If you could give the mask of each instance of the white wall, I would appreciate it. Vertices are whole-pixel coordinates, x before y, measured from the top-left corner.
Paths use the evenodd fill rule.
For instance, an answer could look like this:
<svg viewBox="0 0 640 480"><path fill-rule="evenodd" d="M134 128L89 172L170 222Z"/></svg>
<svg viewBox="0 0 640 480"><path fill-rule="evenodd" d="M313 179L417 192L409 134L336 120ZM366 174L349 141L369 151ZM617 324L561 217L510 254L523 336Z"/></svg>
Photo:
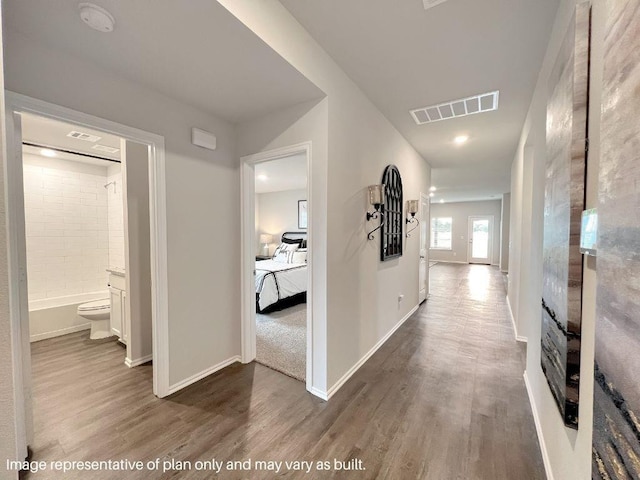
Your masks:
<svg viewBox="0 0 640 480"><path fill-rule="evenodd" d="M164 136L166 151L167 228L168 244L168 283L170 386L175 384L240 354L239 246L240 242L239 172L235 154L235 134L232 126L210 114L150 90L98 67L41 44L8 29L4 37L6 86L9 90ZM193 125L216 134L218 143L216 152L193 146L190 141L190 129ZM216 208L224 200L226 208Z"/></svg>
<svg viewBox="0 0 640 480"><path fill-rule="evenodd" d="M327 143L329 151L318 151L313 143L313 170L311 178L312 200L314 207L326 209L326 218L318 218L315 209L311 215L314 232L327 231L327 245L314 245L312 255L326 253L326 278L318 280L326 290L326 316L319 317L314 310L314 321L326 322L328 370L326 380L327 391L331 393L359 361L418 304L418 276L419 254L418 236L406 239L404 257L383 263L379 261L379 236L373 241L367 241L366 230L373 228L373 222L366 222L366 185L380 183L384 167L390 163L397 164L404 182L404 199L418 199L420 192L427 192L430 185L430 167L337 65L280 3L274 0L255 2L248 0L219 0L223 5L324 92L328 97L315 108L326 105L328 118ZM254 153L283 142L285 134L301 122L307 111L302 111L297 118L291 118L278 129L263 122L263 129L241 130L239 137L241 153ZM309 140L313 132L298 130L299 136L289 135L288 139ZM314 257L314 269L324 260ZM268 140L264 142L252 140L253 136ZM326 182L316 175L326 173ZM398 302L398 294L404 294L404 301ZM249 143L260 147L250 148ZM326 220L326 229L321 228Z"/></svg>
<svg viewBox="0 0 640 480"><path fill-rule="evenodd" d="M509 257L510 233L510 215L511 193L506 193L502 195L502 203L500 235L500 268L502 272L508 272Z"/></svg>
<svg viewBox="0 0 640 480"><path fill-rule="evenodd" d="M440 203L431 203L431 218L440 217L452 217L452 250L446 250L430 249L429 256L430 261L459 262L468 263L469 231L468 224L470 216L479 215L489 215L493 217L491 237L491 262L494 266L499 264L500 256L500 234L501 200L495 200L488 201Z"/></svg>
<svg viewBox="0 0 640 480"><path fill-rule="evenodd" d="M23 165L25 204L25 228L27 247L27 260L29 284L29 301L48 299L106 290L109 241L107 217L107 193L103 187L107 177L106 167L24 153Z"/></svg>
<svg viewBox="0 0 640 480"><path fill-rule="evenodd" d="M111 184L107 189L108 223L109 243L109 267L125 269L124 250L125 238L124 240L123 199L122 166L119 164L113 164L108 167L106 183L115 182L115 186Z"/></svg>
<svg viewBox="0 0 640 480"><path fill-rule="evenodd" d="M307 193L306 190L290 190L288 191L274 192L264 193L256 195L257 242L257 252L262 253L263 246L259 241L259 235L265 233L273 236L273 240L270 246L270 255L280 242L281 237L284 232L291 231L306 231L298 228L298 200L306 200Z"/></svg>
<svg viewBox="0 0 640 480"><path fill-rule="evenodd" d="M511 229L511 245L509 271L509 298L519 333L528 337L526 374L527 384L549 477L558 480L586 480L591 478L591 449L593 397L594 333L595 303L595 263L591 260L586 261L583 282L583 295L579 429L576 431L565 427L540 366L542 259L546 109L548 78L574 11L576 0L561 0L552 35L512 168ZM604 2L594 2L592 14L589 128L590 149L587 172L587 209L597 205L597 186L603 51Z"/></svg>
<svg viewBox="0 0 640 480"><path fill-rule="evenodd" d="M152 313L150 227L149 192L149 155L147 146L128 141L123 141L124 183L127 191L124 197L124 220L127 226L127 235L124 239L126 273L126 307L129 313L127 352L127 359L135 362L152 354Z"/></svg>

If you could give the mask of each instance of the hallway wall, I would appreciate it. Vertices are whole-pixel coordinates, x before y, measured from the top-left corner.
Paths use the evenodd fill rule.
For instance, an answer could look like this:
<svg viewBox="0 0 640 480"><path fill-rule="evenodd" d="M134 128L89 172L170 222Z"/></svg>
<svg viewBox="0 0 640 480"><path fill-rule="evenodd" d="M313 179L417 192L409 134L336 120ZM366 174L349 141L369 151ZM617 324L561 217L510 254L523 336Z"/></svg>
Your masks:
<svg viewBox="0 0 640 480"><path fill-rule="evenodd" d="M377 226L365 218L367 206L366 185L380 183L384 167L392 162L398 167L403 178L405 199L418 199L420 192L428 192L431 172L429 164L419 155L351 80L280 3L275 0L255 2L243 0L220 0L222 4L325 93L328 123L326 156L317 157L315 142L313 148L314 171L311 177L312 189L325 187L325 192L316 192L326 198L326 219L319 219L312 213L313 228L319 228L325 221L327 236L326 256L317 258L326 265L326 278L322 279L327 289L326 310L327 366L326 391L329 395L342 384L372 349L376 347L418 303L418 280L419 248L417 237L405 239L405 251L401 258L382 263L379 259L379 234L374 241L367 241L367 230ZM240 154L256 153L261 150L248 147L251 135L241 130L239 137ZM273 131L270 139L261 148L282 146L281 132ZM326 175L326 183L316 183L316 167Z"/></svg>
<svg viewBox="0 0 640 480"><path fill-rule="evenodd" d="M525 377L547 471L548 478L558 480L586 480L591 478L591 450L593 399L595 295L595 262L592 257L585 260L583 285L582 335L580 383L579 430L573 430L565 427L540 365L542 265L542 247L544 194L547 85L551 69L556 59L560 44L566 34L577 0L562 0L539 79L523 130L517 153L512 166L511 242L509 274L509 299L519 335L528 337L526 370ZM587 172L587 209L597 206L597 179L600 142L600 114L603 54L602 50L604 18L603 2L593 2L592 17L589 128L590 149Z"/></svg>
<svg viewBox="0 0 640 480"><path fill-rule="evenodd" d="M491 237L491 265L498 265L500 261L501 200L492 200L488 201L439 203L432 203L430 211L431 218L438 217L452 217L452 250L429 249L429 257L430 261L460 262L464 263L468 262L468 255L469 235L468 220L470 216L479 215L489 215L493 217Z"/></svg>

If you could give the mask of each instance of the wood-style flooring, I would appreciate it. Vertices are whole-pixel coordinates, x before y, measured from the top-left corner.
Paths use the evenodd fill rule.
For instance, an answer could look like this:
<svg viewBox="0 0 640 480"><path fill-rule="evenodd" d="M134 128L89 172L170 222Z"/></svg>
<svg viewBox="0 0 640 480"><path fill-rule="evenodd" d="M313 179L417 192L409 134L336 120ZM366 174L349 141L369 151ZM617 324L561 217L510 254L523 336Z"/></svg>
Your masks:
<svg viewBox="0 0 640 480"><path fill-rule="evenodd" d="M55 473L48 471L26 475L31 479L147 479L166 478L203 479L336 478L355 479L520 480L545 478L533 421L523 381L524 349L515 342L506 307L503 278L495 267L442 264L431 267L431 297L327 403L306 392L302 383L258 364L235 364L167 398L153 397L151 365L129 369L123 365L124 351L117 343L89 344L83 332L32 344L35 429L33 460L97 460L120 459L149 461L153 459L191 461L193 468L197 460L337 460L360 459L365 470L321 472L293 472L240 471L217 474L202 471L82 472Z"/></svg>

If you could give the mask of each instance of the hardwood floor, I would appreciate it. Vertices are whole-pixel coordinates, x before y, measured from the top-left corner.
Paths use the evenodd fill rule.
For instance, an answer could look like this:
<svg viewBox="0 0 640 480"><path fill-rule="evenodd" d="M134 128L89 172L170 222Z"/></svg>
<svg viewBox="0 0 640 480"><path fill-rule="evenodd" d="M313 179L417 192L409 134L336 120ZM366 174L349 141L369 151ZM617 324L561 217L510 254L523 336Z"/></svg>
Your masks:
<svg viewBox="0 0 640 480"><path fill-rule="evenodd" d="M103 479L208 478L250 479L291 478L417 479L460 480L464 479L515 480L545 478L532 417L523 381L524 349L514 341L505 303L503 278L495 267L439 264L430 269L432 283L430 299L383 346L328 403L307 394L302 383L258 364L235 364L163 400L153 397L150 365L126 369L123 349L115 343L88 344L84 332L32 344L35 423L34 460L98 460L121 459L149 461L155 459L188 461L209 460L337 460L360 459L365 470L330 472L298 472L235 471L217 475L204 471L134 472L71 472L56 475L49 471L27 474L27 478Z"/></svg>

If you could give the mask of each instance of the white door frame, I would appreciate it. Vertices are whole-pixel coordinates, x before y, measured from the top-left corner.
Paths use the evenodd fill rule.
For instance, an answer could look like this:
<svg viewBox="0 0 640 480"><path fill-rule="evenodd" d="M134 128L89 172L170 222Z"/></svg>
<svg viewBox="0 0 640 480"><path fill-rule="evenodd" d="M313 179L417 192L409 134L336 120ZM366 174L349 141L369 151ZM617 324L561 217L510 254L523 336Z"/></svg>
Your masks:
<svg viewBox="0 0 640 480"><path fill-rule="evenodd" d="M425 297L423 301L420 292L422 285L419 285L419 301L421 303L429 298L430 278L429 257L430 235L430 198L428 194L421 192L419 197L420 206L419 215L421 223L426 223L426 225L420 225L419 236L420 243L419 248L420 259L419 260L420 264L424 260L426 264L425 283ZM427 206L425 215L423 207L425 203ZM422 239L423 231L426 238ZM424 253L422 248L423 244L424 239ZM420 265L419 264L419 268L424 268Z"/></svg>
<svg viewBox="0 0 640 480"><path fill-rule="evenodd" d="M31 393L30 354L25 227L22 157L22 134L20 113L29 113L102 131L149 146L149 182L151 238L152 317L153 357L153 393L161 398L169 394L168 296L167 245L165 159L164 137L6 90L5 94L7 142L7 155L5 183L8 215L8 230L7 237L9 261L10 296L9 300L12 329L12 343L14 354L14 376L16 383L16 417L18 421L18 443L20 454L26 456L27 432L31 432L30 417Z"/></svg>
<svg viewBox="0 0 640 480"><path fill-rule="evenodd" d="M249 363L256 358L256 325L255 314L256 302L254 277L256 248L255 229L255 165L261 163L299 154L305 155L307 162L307 204L308 218L313 219L313 203L311 170L311 141L241 157L241 201L242 223L241 296L242 300L241 311L241 363ZM307 304L306 389L315 395L316 393L312 386L313 374L313 313L312 303L313 299L312 275L313 269L312 255L308 255L308 287ZM308 220L307 233L307 242L310 253L313 247L313 234L312 223Z"/></svg>
<svg viewBox="0 0 640 480"><path fill-rule="evenodd" d="M483 262L474 262L472 255L472 237L473 239L472 224L473 220L482 219L489 219L488 246L488 256L487 260L489 265L493 265L493 249L494 227L494 215L472 215L468 217L468 263L485 263Z"/></svg>

